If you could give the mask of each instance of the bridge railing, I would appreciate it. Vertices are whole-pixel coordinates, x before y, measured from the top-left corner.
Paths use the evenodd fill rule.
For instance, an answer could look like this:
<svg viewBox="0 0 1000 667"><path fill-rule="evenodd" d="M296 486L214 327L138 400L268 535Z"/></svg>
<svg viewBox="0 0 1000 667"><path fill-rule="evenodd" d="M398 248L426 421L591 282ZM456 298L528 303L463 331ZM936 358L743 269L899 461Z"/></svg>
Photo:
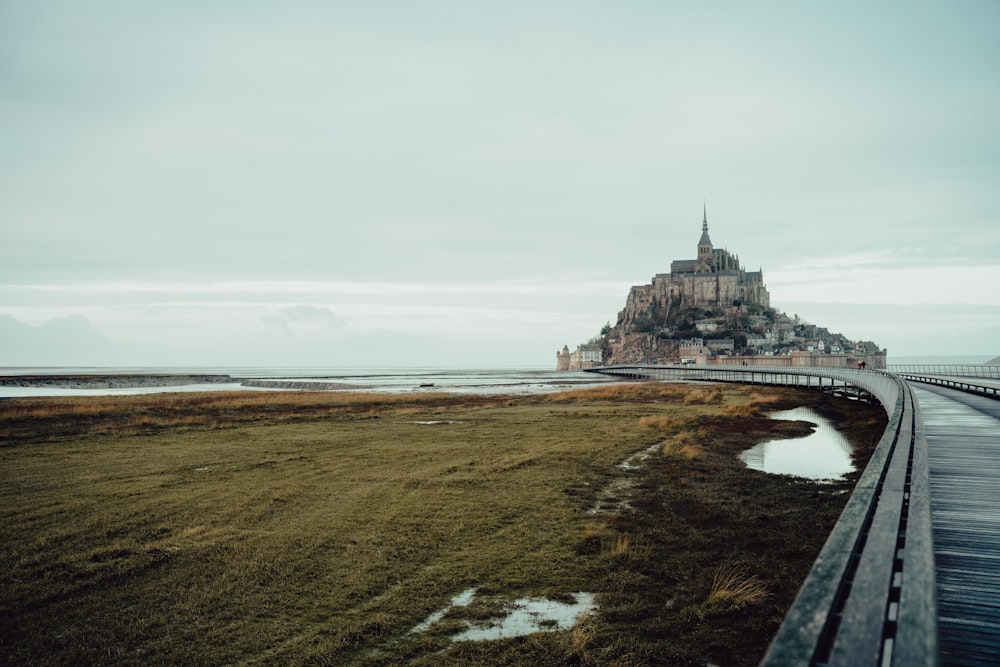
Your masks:
<svg viewBox="0 0 1000 667"><path fill-rule="evenodd" d="M939 660L933 549L932 551L926 438L919 410L907 385L890 373L825 368L636 366L597 367L591 371L620 376L663 380L692 379L803 386L832 387L851 385L874 396L887 412L889 423L837 522L794 601L761 664L770 667L789 665L937 665Z"/></svg>
<svg viewBox="0 0 1000 667"><path fill-rule="evenodd" d="M890 364L886 366L887 371L898 374L911 373L930 375L945 375L965 377L993 378L1000 379L1000 366L972 365L912 365Z"/></svg>
<svg viewBox="0 0 1000 667"><path fill-rule="evenodd" d="M997 383L987 384L981 381L966 379L961 377L934 375L907 372L897 374L905 380L941 386L995 399L1000 399L1000 387Z"/></svg>

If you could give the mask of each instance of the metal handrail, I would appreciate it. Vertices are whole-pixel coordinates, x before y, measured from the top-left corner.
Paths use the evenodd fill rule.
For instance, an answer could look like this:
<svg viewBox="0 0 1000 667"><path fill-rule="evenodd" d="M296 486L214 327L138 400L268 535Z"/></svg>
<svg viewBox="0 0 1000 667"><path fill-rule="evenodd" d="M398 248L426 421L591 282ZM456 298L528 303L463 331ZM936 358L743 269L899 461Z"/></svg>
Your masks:
<svg viewBox="0 0 1000 667"><path fill-rule="evenodd" d="M899 376L905 380L941 386L995 399L1000 399L1000 388L996 385L988 385L960 378L937 375L930 375L918 373L900 373Z"/></svg>
<svg viewBox="0 0 1000 667"><path fill-rule="evenodd" d="M1000 378L1000 366L992 365L963 365L947 364L925 365L889 364L885 369L896 374L914 373L936 375L946 375L967 377Z"/></svg>
<svg viewBox="0 0 1000 667"><path fill-rule="evenodd" d="M769 367L672 367L631 365L593 368L591 372L657 379L699 379L810 386L815 378L819 387L849 384L874 396L887 412L889 423L837 522L771 644L761 664L770 667L782 665L938 665L939 659L933 549L931 538L929 479L926 440L922 418L908 386L892 373L846 369Z"/></svg>

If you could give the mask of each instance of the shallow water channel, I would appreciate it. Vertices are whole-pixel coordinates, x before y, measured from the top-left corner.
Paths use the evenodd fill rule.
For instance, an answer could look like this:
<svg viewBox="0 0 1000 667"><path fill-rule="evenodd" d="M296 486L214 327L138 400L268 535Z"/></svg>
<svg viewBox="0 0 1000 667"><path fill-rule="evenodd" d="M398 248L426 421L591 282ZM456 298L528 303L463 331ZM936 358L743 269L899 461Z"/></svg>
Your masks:
<svg viewBox="0 0 1000 667"><path fill-rule="evenodd" d="M808 407L799 407L791 410L777 411L770 415L771 419L809 422L817 426L810 435L800 438L784 438L761 443L741 453L740 458L750 468L774 474L785 474L820 480L830 480L839 478L854 469L851 457L852 447L849 441L835 429L832 423Z"/></svg>

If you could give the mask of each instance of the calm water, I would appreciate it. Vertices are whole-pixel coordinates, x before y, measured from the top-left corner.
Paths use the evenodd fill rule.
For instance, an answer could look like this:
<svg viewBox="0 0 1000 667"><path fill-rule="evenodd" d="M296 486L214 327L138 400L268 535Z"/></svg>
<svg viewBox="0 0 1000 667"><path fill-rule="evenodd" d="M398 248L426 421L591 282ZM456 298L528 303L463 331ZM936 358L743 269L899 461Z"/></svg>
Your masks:
<svg viewBox="0 0 1000 667"><path fill-rule="evenodd" d="M581 592L574 594L574 603L567 603L541 598L522 598L510 602L505 614L480 623L465 622L467 628L451 636L452 641L480 641L523 636L538 632L572 628L581 617L596 608L594 594ZM445 617L448 611L454 607L466 607L475 599L477 588L469 588L453 598L449 605L431 615L424 621L413 628L411 632L425 632Z"/></svg>
<svg viewBox="0 0 1000 667"><path fill-rule="evenodd" d="M53 386L21 387L0 386L0 397L111 395L183 391L219 391L248 389L239 383L245 380L292 381L306 385L320 383L347 385L354 390L395 392L434 391L489 394L522 394L546 392L617 382L612 378L597 374L544 370L490 369L484 370L412 368L406 369L344 368L208 367L132 367L128 368L86 367L2 367L0 376L27 375L147 375L170 374L228 375L234 379L234 383L117 388L83 389Z"/></svg>
<svg viewBox="0 0 1000 667"><path fill-rule="evenodd" d="M806 437L789 439L780 439L762 443L740 454L740 458L751 468L774 474L785 474L814 479L836 479L855 469L851 460L852 445L833 426L831 422L806 406L772 413L771 418L775 419L811 422L816 425L814 432Z"/></svg>

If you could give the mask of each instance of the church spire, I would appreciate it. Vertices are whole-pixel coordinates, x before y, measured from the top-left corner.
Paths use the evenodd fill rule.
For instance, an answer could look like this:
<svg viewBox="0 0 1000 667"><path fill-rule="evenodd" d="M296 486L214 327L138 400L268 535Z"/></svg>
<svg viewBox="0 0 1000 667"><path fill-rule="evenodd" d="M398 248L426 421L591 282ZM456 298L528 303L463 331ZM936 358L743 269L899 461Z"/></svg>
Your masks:
<svg viewBox="0 0 1000 667"><path fill-rule="evenodd" d="M710 252L712 245L708 232L707 215L707 206L703 204L703 221L702 234L698 244L699 248L699 256L703 255L702 246L708 246Z"/></svg>

